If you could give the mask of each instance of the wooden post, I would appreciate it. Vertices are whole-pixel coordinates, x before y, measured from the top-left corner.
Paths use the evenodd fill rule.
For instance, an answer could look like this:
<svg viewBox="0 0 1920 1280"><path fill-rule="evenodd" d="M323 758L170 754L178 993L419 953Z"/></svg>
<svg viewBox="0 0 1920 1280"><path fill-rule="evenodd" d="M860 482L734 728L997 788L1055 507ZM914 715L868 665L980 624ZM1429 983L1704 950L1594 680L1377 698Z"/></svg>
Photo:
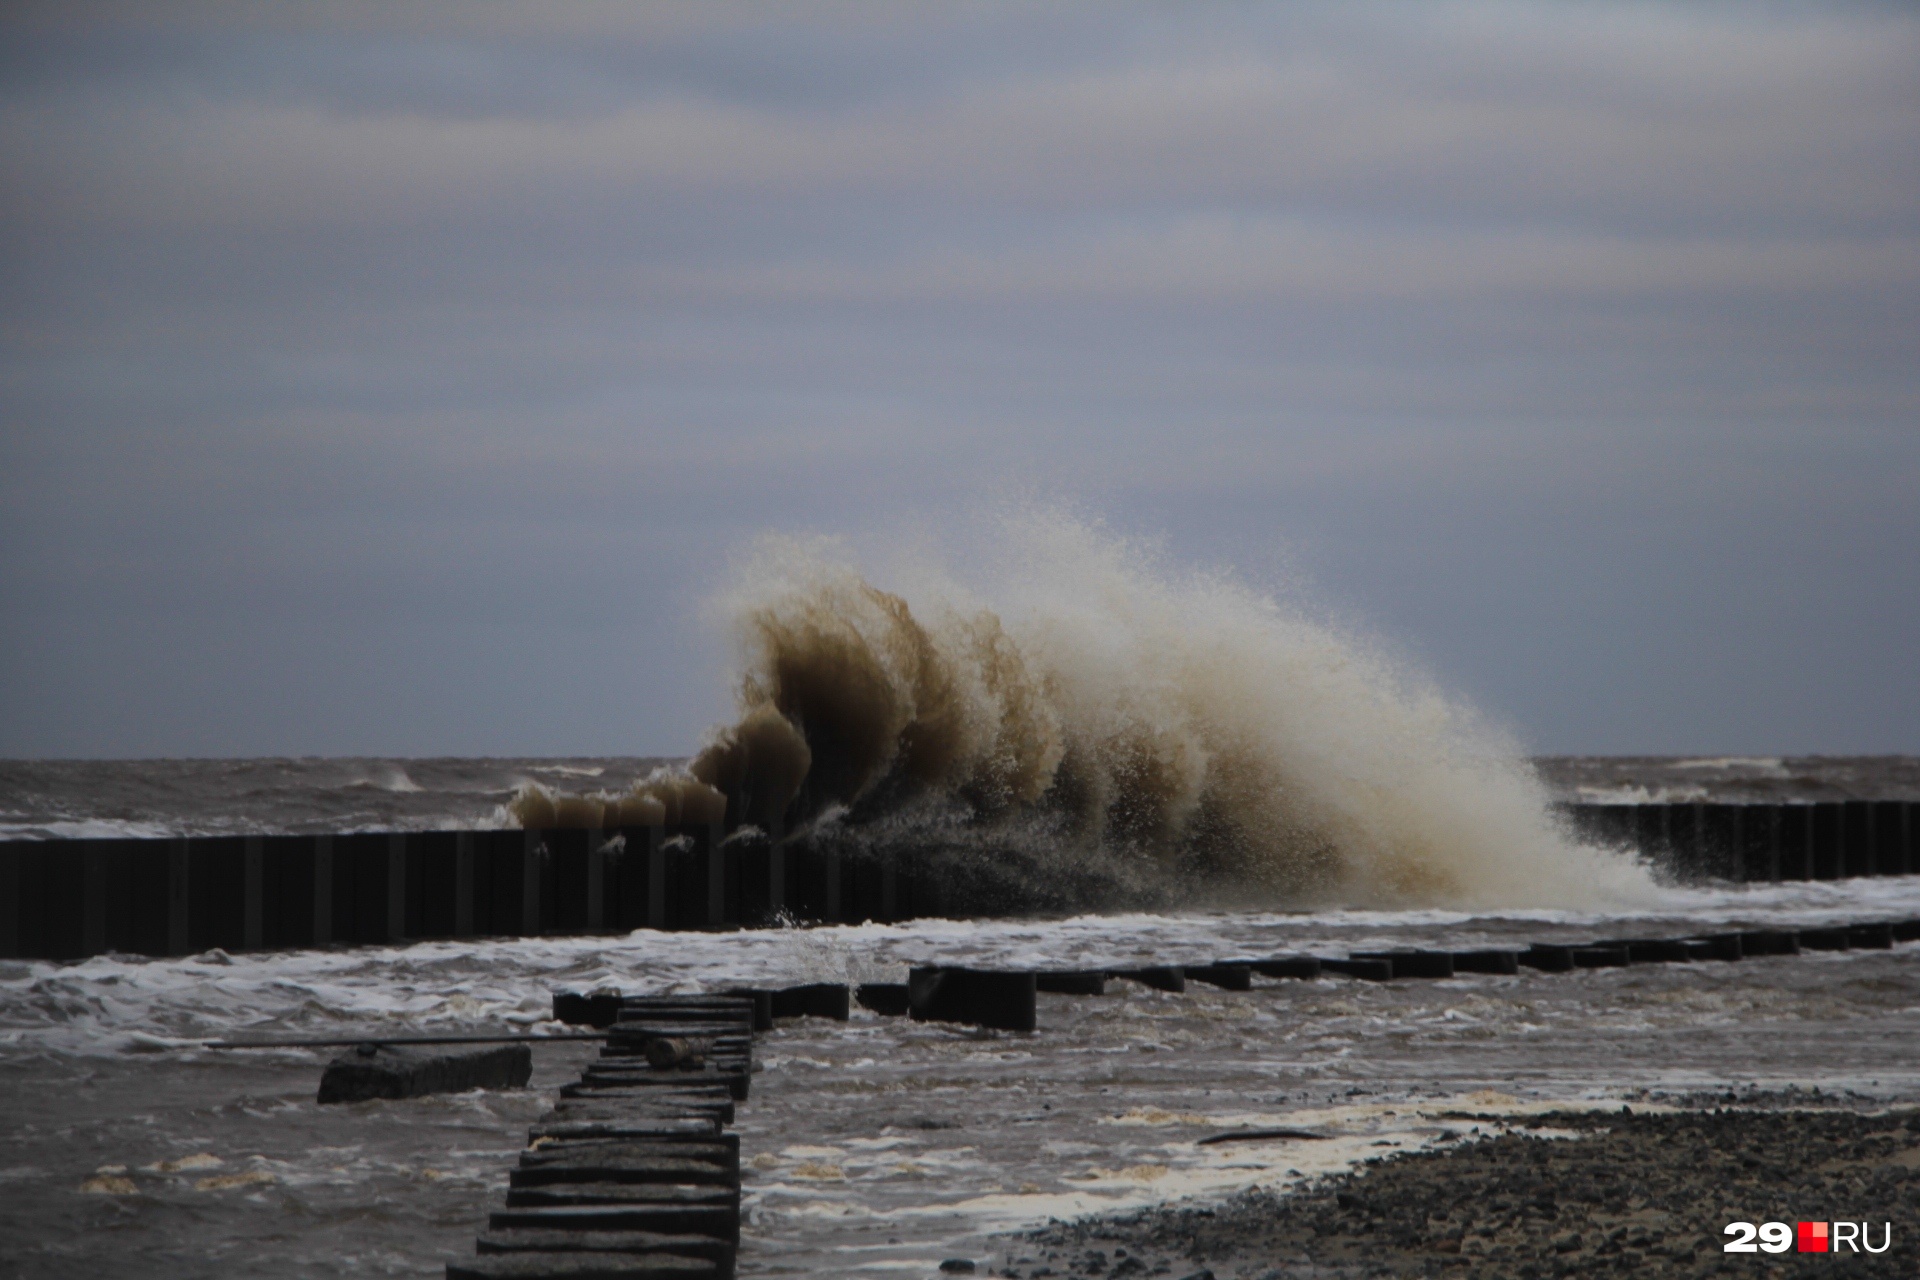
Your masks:
<svg viewBox="0 0 1920 1280"><path fill-rule="evenodd" d="M189 904L190 846L187 838L176 838L170 842L168 874L168 935L167 952L171 955L186 955L189 947Z"/></svg>
<svg viewBox="0 0 1920 1280"><path fill-rule="evenodd" d="M389 942L400 942L406 932L407 838L404 833L390 833L388 839L386 914L386 937Z"/></svg>
<svg viewBox="0 0 1920 1280"><path fill-rule="evenodd" d="M91 841L83 846L82 923L81 951L83 957L101 954L106 950L105 929L105 906L107 883L109 877L108 860L109 849Z"/></svg>
<svg viewBox="0 0 1920 1280"><path fill-rule="evenodd" d="M1781 852L1781 838L1782 816L1778 803L1765 806L1767 837L1769 880L1776 883L1782 880Z"/></svg>
<svg viewBox="0 0 1920 1280"><path fill-rule="evenodd" d="M16 847L0 843L0 958L14 958L20 954L20 895L19 852Z"/></svg>
<svg viewBox="0 0 1920 1280"><path fill-rule="evenodd" d="M313 941L315 945L326 945L332 941L333 878L332 873L333 838L329 834L314 837L313 860L314 881L313 900Z"/></svg>
<svg viewBox="0 0 1920 1280"><path fill-rule="evenodd" d="M602 841L603 832L596 828L590 828L585 832L587 865L586 904L586 925L589 930L599 930L604 927L605 913L604 909L605 853Z"/></svg>
<svg viewBox="0 0 1920 1280"><path fill-rule="evenodd" d="M541 916L541 857L544 847L539 831L527 831L524 836L523 849L523 867L521 936L534 936L540 934Z"/></svg>
<svg viewBox="0 0 1920 1280"><path fill-rule="evenodd" d="M455 936L469 936L473 935L474 876L473 838L469 831L456 834L455 863Z"/></svg>
<svg viewBox="0 0 1920 1280"><path fill-rule="evenodd" d="M785 852L783 842L783 820L776 819L769 833L770 841L768 868L768 908L771 913L777 914L785 909Z"/></svg>
<svg viewBox="0 0 1920 1280"><path fill-rule="evenodd" d="M725 835L724 823L716 822L710 825L708 835L708 873L707 914L710 927L725 924L725 874L724 857L721 846Z"/></svg>
<svg viewBox="0 0 1920 1280"><path fill-rule="evenodd" d="M1920 823L1914 822L1914 810L1920 807L1920 802L1909 800L1901 808L1901 857L1909 875L1920 875L1920 848L1914 848L1914 837L1920 835L1920 831L1914 831L1914 827L1920 827Z"/></svg>
<svg viewBox="0 0 1920 1280"><path fill-rule="evenodd" d="M257 950L263 946L263 842L260 836L250 836L245 839L243 862L243 945L246 949Z"/></svg>
<svg viewBox="0 0 1920 1280"><path fill-rule="evenodd" d="M666 920L666 887L664 843L664 828L658 824L648 827L647 864L647 922L649 928L664 929Z"/></svg>

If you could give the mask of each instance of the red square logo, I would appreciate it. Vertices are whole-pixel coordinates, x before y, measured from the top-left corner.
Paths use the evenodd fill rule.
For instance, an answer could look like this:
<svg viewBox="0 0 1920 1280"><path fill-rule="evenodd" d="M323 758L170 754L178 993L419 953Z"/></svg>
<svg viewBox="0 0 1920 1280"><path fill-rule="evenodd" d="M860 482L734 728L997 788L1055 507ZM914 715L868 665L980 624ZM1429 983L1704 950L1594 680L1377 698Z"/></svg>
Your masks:
<svg viewBox="0 0 1920 1280"><path fill-rule="evenodd" d="M1802 1221L1797 1224L1797 1247L1799 1252L1827 1252L1829 1248L1829 1224L1825 1222L1810 1222Z"/></svg>

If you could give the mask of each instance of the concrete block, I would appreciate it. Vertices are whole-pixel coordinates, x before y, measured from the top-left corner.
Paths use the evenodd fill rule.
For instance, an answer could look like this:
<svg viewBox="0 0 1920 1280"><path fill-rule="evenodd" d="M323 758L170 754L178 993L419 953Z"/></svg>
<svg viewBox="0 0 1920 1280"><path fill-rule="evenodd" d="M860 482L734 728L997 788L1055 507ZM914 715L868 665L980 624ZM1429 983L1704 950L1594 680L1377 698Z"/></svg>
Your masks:
<svg viewBox="0 0 1920 1280"><path fill-rule="evenodd" d="M732 1088L727 1078L731 1073L751 1069L751 1059L745 1055L704 1057L697 1063L672 1063L664 1067L651 1065L642 1059L604 1060L588 1068L580 1083L594 1087L618 1087L638 1089L649 1093L690 1083L720 1083ZM674 1042L657 1038L648 1044L661 1055L677 1051Z"/></svg>
<svg viewBox="0 0 1920 1280"><path fill-rule="evenodd" d="M771 1030L773 1026L773 993L770 989L752 988L731 988L721 994L749 1001L751 1005L751 1027L755 1032Z"/></svg>
<svg viewBox="0 0 1920 1280"><path fill-rule="evenodd" d="M1770 956L1798 954L1800 949L1797 934L1792 931L1776 930L1752 930L1740 932L1743 956Z"/></svg>
<svg viewBox="0 0 1920 1280"><path fill-rule="evenodd" d="M1033 973L960 968L914 967L909 974L910 1016L917 1021L957 1022L1017 1031L1033 1031L1037 1024L1036 979Z"/></svg>
<svg viewBox="0 0 1920 1280"><path fill-rule="evenodd" d="M725 1024L670 1023L624 1024L609 1032L606 1048L596 1066L635 1066L635 1060L656 1053L655 1042L664 1039L697 1039L709 1042L714 1051L722 1056L750 1054L752 1045L751 1036L742 1029L729 1027ZM643 1025L648 1028L644 1033L634 1029Z"/></svg>
<svg viewBox="0 0 1920 1280"><path fill-rule="evenodd" d="M1686 940L1691 956L1697 960L1737 961L1745 957L1739 932L1706 935Z"/></svg>
<svg viewBox="0 0 1920 1280"><path fill-rule="evenodd" d="M1517 956L1518 964L1543 972L1569 972L1576 967L1572 948L1562 945L1534 944Z"/></svg>
<svg viewBox="0 0 1920 1280"><path fill-rule="evenodd" d="M646 1040L659 1036L682 1035L749 1038L752 1034L750 1021L744 1018L736 1020L715 1015L703 1018L682 1017L678 1018L634 1017L624 1010L622 1019L607 1029L609 1050L638 1052Z"/></svg>
<svg viewBox="0 0 1920 1280"><path fill-rule="evenodd" d="M1891 925L1886 923L1868 923L1848 926L1848 942L1853 949L1890 949L1894 941Z"/></svg>
<svg viewBox="0 0 1920 1280"><path fill-rule="evenodd" d="M705 1117L653 1117L635 1115L620 1120L549 1120L538 1122L529 1129L530 1140L617 1140L632 1141L680 1138L699 1140L711 1140L722 1135L718 1121Z"/></svg>
<svg viewBox="0 0 1920 1280"><path fill-rule="evenodd" d="M1323 972L1342 975L1368 981L1390 981L1394 976L1394 966L1390 960L1351 958L1344 959L1322 958L1318 961Z"/></svg>
<svg viewBox="0 0 1920 1280"><path fill-rule="evenodd" d="M702 1235L738 1244L739 1210L727 1205L608 1204L512 1207L491 1212L488 1225L491 1230L535 1229L544 1230L647 1231L652 1233Z"/></svg>
<svg viewBox="0 0 1920 1280"><path fill-rule="evenodd" d="M622 996L619 1007L623 1017L704 1017L722 1017L736 1021L753 1021L753 996L728 992L714 992L698 996Z"/></svg>
<svg viewBox="0 0 1920 1280"><path fill-rule="evenodd" d="M582 1252L628 1254L659 1254L703 1259L719 1267L719 1280L731 1280L735 1264L735 1250L726 1241L712 1237L646 1232L509 1230L484 1232L475 1242L479 1255L538 1252Z"/></svg>
<svg viewBox="0 0 1920 1280"><path fill-rule="evenodd" d="M668 1254L570 1252L523 1252L482 1254L470 1259L448 1262L445 1267L446 1280L721 1280L723 1273L718 1264L709 1259Z"/></svg>
<svg viewBox="0 0 1920 1280"><path fill-rule="evenodd" d="M584 1103L596 1101L627 1108L629 1114L639 1114L639 1108L656 1115L694 1115L717 1116L723 1114L721 1107L688 1098L674 1091L675 1086L688 1079L723 1081L720 1073L675 1073L677 1077L663 1086L658 1079L658 1073L618 1073L607 1072L583 1076L582 1080L561 1086L560 1099Z"/></svg>
<svg viewBox="0 0 1920 1280"><path fill-rule="evenodd" d="M598 1079L561 1086L561 1096L572 1098L602 1097L611 1100L624 1096L637 1096L692 1083L722 1083L736 1102L746 1100L750 1086L750 1069L743 1064L736 1067L711 1065L697 1070L650 1071L617 1077L603 1076Z"/></svg>
<svg viewBox="0 0 1920 1280"><path fill-rule="evenodd" d="M593 1137L589 1138L543 1137L530 1133L530 1144L521 1154L521 1163L529 1165L546 1160L564 1160L577 1153L601 1154L643 1148L654 1150L686 1151L696 1155L711 1156L715 1148L722 1149L725 1159L738 1166L739 1137L736 1132L703 1127L698 1133L649 1134L626 1138Z"/></svg>
<svg viewBox="0 0 1920 1280"><path fill-rule="evenodd" d="M1897 942L1903 942L1920 940L1920 918L1889 922L1889 928L1892 938Z"/></svg>
<svg viewBox="0 0 1920 1280"><path fill-rule="evenodd" d="M1182 966L1186 978L1228 990L1241 991L1251 990L1252 971L1249 966L1231 963L1212 963L1212 964Z"/></svg>
<svg viewBox="0 0 1920 1280"><path fill-rule="evenodd" d="M554 992L553 997L553 1016L555 1020L571 1025L586 1026L602 1029L610 1027L617 1021L620 1011L621 996L619 992L602 990L585 993L573 992Z"/></svg>
<svg viewBox="0 0 1920 1280"><path fill-rule="evenodd" d="M1798 930L1798 943L1803 951L1836 951L1850 949L1849 929L1845 926L1805 928Z"/></svg>
<svg viewBox="0 0 1920 1280"><path fill-rule="evenodd" d="M1109 970L1109 976L1135 982L1153 989L1176 993L1184 992L1186 988L1184 969L1179 966L1146 966L1132 968Z"/></svg>
<svg viewBox="0 0 1920 1280"><path fill-rule="evenodd" d="M630 1096L615 1099L587 1097L557 1099L548 1118L559 1120L616 1120L633 1115L637 1106L647 1114L668 1117L692 1116L710 1118L723 1125L734 1123L736 1104L723 1090L717 1099L654 1091L637 1100Z"/></svg>
<svg viewBox="0 0 1920 1280"><path fill-rule="evenodd" d="M726 1082L717 1078L707 1079L696 1076L680 1076L642 1091L631 1092L619 1105L650 1105L658 1108L677 1107L703 1113L718 1114L733 1105L730 1089ZM642 1068L638 1071L623 1075L608 1071L604 1079L638 1079L658 1074ZM589 1070L597 1070L610 1065L606 1059L590 1065Z"/></svg>
<svg viewBox="0 0 1920 1280"><path fill-rule="evenodd" d="M775 1018L811 1016L846 1022L850 1015L849 989L846 984L816 983L777 989L772 992L772 1013Z"/></svg>
<svg viewBox="0 0 1920 1280"><path fill-rule="evenodd" d="M859 985L856 991L857 1002L863 1007L883 1016L906 1016L910 1006L909 986L904 983L866 983Z"/></svg>
<svg viewBox="0 0 1920 1280"><path fill-rule="evenodd" d="M1412 978L1449 978L1455 975L1451 952L1405 949L1390 951L1353 953L1353 959L1384 959L1392 964L1392 975L1395 979Z"/></svg>
<svg viewBox="0 0 1920 1280"><path fill-rule="evenodd" d="M643 1183L680 1186L711 1185L738 1187L739 1170L717 1161L700 1160L653 1152L643 1156L631 1155L616 1159L602 1156L565 1163L549 1163L513 1169L510 1174L510 1187L546 1186L561 1183Z"/></svg>
<svg viewBox="0 0 1920 1280"><path fill-rule="evenodd" d="M318 1095L321 1104L382 1099L397 1099L480 1088L492 1089L524 1087L531 1075L531 1051L527 1045L490 1045L451 1047L443 1051L425 1051L364 1044L335 1058L324 1071Z"/></svg>
<svg viewBox="0 0 1920 1280"><path fill-rule="evenodd" d="M1321 975L1322 965L1318 958L1311 956L1284 956L1238 961L1264 977L1276 979L1314 979Z"/></svg>
<svg viewBox="0 0 1920 1280"><path fill-rule="evenodd" d="M1695 958L1686 939L1659 939L1637 938L1605 940L1597 945L1626 948L1629 963L1660 963L1689 962Z"/></svg>
<svg viewBox="0 0 1920 1280"><path fill-rule="evenodd" d="M1576 968L1624 967L1632 962L1626 948L1616 946L1588 945L1571 948L1573 963Z"/></svg>
<svg viewBox="0 0 1920 1280"><path fill-rule="evenodd" d="M1482 949L1451 953L1455 973L1517 974L1519 967L1519 956L1516 951L1507 949Z"/></svg>
<svg viewBox="0 0 1920 1280"><path fill-rule="evenodd" d="M657 1160L683 1161L719 1167L737 1184L739 1172L737 1135L725 1135L735 1140L692 1140L621 1142L584 1142L556 1143L521 1151L519 1166L521 1171L580 1169L640 1165Z"/></svg>
<svg viewBox="0 0 1920 1280"><path fill-rule="evenodd" d="M1099 970L1081 970L1077 971L1039 971L1035 973L1036 990L1040 992L1073 995L1105 995L1107 973Z"/></svg>
<svg viewBox="0 0 1920 1280"><path fill-rule="evenodd" d="M505 1201L509 1208L524 1207L609 1204L620 1205L700 1206L715 1205L738 1206L740 1193L737 1187L725 1184L671 1184L606 1181L602 1182L555 1182L510 1187Z"/></svg>

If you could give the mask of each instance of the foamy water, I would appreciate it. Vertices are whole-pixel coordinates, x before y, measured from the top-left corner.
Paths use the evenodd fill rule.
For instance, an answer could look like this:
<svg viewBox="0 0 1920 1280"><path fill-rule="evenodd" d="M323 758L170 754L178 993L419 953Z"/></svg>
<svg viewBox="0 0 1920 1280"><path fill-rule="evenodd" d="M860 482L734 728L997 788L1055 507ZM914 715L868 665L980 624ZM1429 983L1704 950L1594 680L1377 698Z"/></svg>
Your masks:
<svg viewBox="0 0 1920 1280"><path fill-rule="evenodd" d="M1176 570L1142 546L1054 512L1016 511L995 524L992 544L967 576L924 562L892 569L886 587L825 544L770 537L741 565L716 606L740 645L739 719L718 730L685 771L663 770L629 789L569 797L530 785L511 808L526 825L613 826L698 810L875 856L938 850L1004 880L1003 898L1074 881L1084 903L1258 901L1275 905L1616 905L1650 900L1652 879L1634 860L1577 842L1551 818L1546 790L1506 740L1413 669L1282 597L1217 574Z"/></svg>
<svg viewBox="0 0 1920 1280"><path fill-rule="evenodd" d="M1439 1113L1647 1102L1642 1092L1794 1085L1920 1102L1920 946L1892 950L1385 985L1329 977L1230 994L1196 984L1177 996L1115 982L1105 998L1042 997L1039 1031L1027 1036L912 1023L859 1011L851 1022L793 1021L760 1038L752 1099L740 1111L748 1216L743 1275L920 1274L947 1256L991 1257L994 1233L1067 1216L1260 1185L1283 1186L1373 1155L1437 1142L1466 1128ZM32 1243L37 1274L89 1276L138 1251L152 1276L426 1274L470 1248L534 1116L593 1050L570 1044L537 1049L539 1096L487 1094L319 1109L312 1100L324 1054L297 1050L236 1054L188 1048L199 1037L543 1027L552 990L610 983L632 991L696 990L742 983L895 979L917 961L1066 967L1417 945L1492 945L1920 915L1920 878L1661 891L1647 909L1216 911L987 922L932 921L800 930L473 941L181 959L0 964L0 1118L6 1137L0 1236ZM1325 1141L1199 1147L1196 1139L1227 1128L1270 1124L1316 1129ZM99 1166L126 1166L137 1194L99 1197L77 1190ZM203 1155L219 1166L161 1168ZM202 1181L257 1174L240 1186Z"/></svg>
<svg viewBox="0 0 1920 1280"><path fill-rule="evenodd" d="M203 1038L546 1028L552 991L610 985L637 992L900 978L914 962L1070 969L1428 944L1457 948L1920 915L1920 878L1675 890L1623 855L1579 845L1553 824L1546 787L1497 732L1378 648L1274 594L1164 565L1148 550L1055 515L1023 513L968 574L922 563L870 575L827 548L771 542L743 566L718 606L741 640L740 716L685 768L653 760L10 763L0 766L0 831L36 835L432 828L496 825L536 786L583 793L539 813L545 822L726 800L735 818L781 817L801 838L877 851L935 849L1039 879L1055 873L1183 910L742 932L450 941L281 953L0 963L0 1233L37 1274L93 1277L136 1259L153 1276L436 1274L496 1208L527 1126L593 1049L542 1045L532 1091L320 1108L312 1101L324 1053L207 1051ZM922 1274L947 1256L991 1257L996 1233L1064 1216L1301 1180L1382 1152L1447 1140L1444 1111L1465 1105L1490 1115L1745 1083L1851 1088L1880 1099L1920 1099L1920 947L1885 951L1375 985L1336 978L1170 995L1117 984L1105 998L1043 997L1038 1032L1019 1036L877 1018L787 1023L761 1038L752 1100L741 1110L747 1220L743 1275ZM1732 758L1670 768L1662 787L1736 775L1792 786L1797 765ZM1316 1141L1202 1148L1206 1133L1255 1123L1314 1128ZM128 1195L80 1190L102 1168L133 1184Z"/></svg>

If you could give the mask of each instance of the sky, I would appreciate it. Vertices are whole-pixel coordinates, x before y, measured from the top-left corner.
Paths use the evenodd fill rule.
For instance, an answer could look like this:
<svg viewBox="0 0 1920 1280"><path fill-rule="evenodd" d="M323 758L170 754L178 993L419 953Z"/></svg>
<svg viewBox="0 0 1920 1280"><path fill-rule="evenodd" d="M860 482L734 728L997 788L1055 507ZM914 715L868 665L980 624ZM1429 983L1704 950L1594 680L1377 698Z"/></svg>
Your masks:
<svg viewBox="0 0 1920 1280"><path fill-rule="evenodd" d="M322 4L10 4L0 16L0 756L683 754L729 709L730 651L704 603L757 533L831 534L866 547L961 527L1011 490L1087 513L1186 564L1284 584L1404 655L1537 753L1920 753L1920 10L1901 4L478 4Z"/></svg>

